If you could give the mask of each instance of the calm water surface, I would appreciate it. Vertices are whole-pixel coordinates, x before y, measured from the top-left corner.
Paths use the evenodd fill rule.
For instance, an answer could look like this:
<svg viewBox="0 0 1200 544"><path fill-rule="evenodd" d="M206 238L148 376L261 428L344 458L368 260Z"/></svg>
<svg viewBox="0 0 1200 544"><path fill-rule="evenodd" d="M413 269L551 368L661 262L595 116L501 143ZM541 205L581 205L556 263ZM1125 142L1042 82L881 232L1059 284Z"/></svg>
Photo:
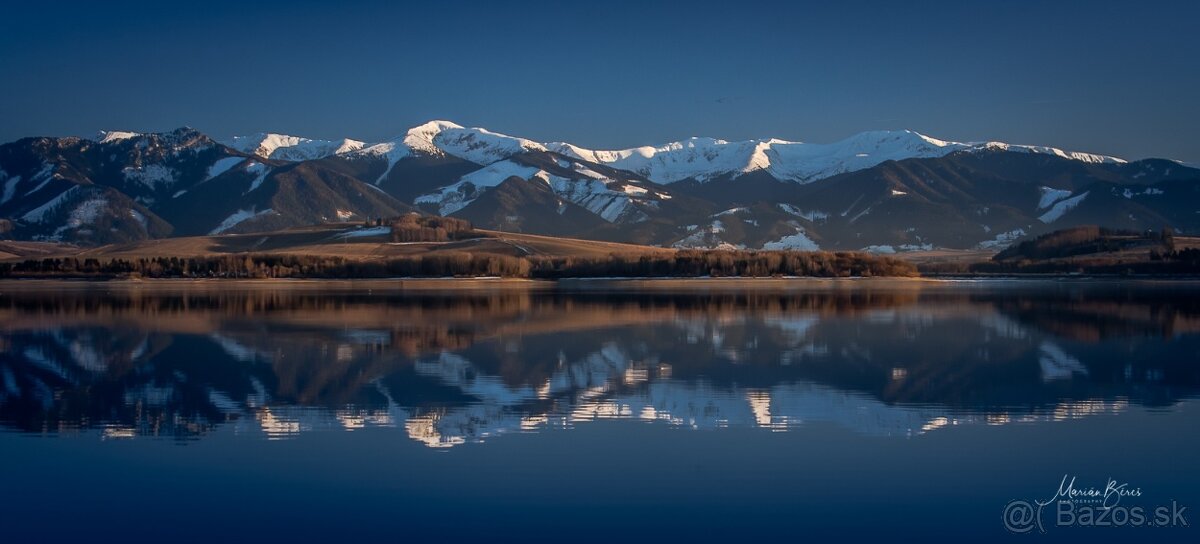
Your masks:
<svg viewBox="0 0 1200 544"><path fill-rule="evenodd" d="M1080 488L1105 487L1110 478L1141 494L1122 498L1122 506L1180 504L1188 522L1200 522L1200 288L1186 283L1043 282L879 283L798 282L780 290L721 288L694 290L523 289L401 290L384 284L216 285L0 284L0 533L6 542L461 541L512 539L564 542L791 541L923 535L933 540L1192 541L1192 527L1046 527L1047 535L1010 533L1002 521L1011 500L1053 499L1066 475Z"/></svg>

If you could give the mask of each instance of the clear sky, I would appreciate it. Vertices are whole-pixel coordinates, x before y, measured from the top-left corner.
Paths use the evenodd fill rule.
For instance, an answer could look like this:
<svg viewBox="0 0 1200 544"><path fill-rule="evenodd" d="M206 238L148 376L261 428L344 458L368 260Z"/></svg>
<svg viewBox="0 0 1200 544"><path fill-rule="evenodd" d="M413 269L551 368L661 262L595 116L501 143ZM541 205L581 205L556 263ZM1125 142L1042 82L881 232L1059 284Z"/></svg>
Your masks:
<svg viewBox="0 0 1200 544"><path fill-rule="evenodd" d="M444 119L544 141L562 140L597 148L632 147L698 135L734 139L769 137L826 143L863 130L907 128L944 139L1043 144L1135 158L1153 156L1200 162L1200 40L1196 39L1200 2L1015 1L895 2L631 2L591 0L566 2L145 2L8 2L0 22L0 142L30 135L90 135L101 129L158 131L188 124L217 137L267 130L317 138L386 139L429 119Z"/></svg>

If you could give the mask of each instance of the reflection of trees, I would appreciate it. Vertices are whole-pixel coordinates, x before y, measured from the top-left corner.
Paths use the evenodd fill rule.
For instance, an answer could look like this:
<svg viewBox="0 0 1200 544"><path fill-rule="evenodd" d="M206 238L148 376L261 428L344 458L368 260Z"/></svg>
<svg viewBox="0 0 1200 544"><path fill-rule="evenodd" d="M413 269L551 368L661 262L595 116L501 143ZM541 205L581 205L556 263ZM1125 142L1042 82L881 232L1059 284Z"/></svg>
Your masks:
<svg viewBox="0 0 1200 544"><path fill-rule="evenodd" d="M1179 334L1200 333L1200 297L1163 290L1155 290L1130 298L1109 294L1063 294L1029 298L998 298L990 301L1002 312L1024 323L1062 337L1085 342L1095 342L1110 338L1130 336L1152 336L1169 337Z"/></svg>
<svg viewBox="0 0 1200 544"><path fill-rule="evenodd" d="M382 292L337 294L280 289L158 293L123 291L101 296L82 292L5 294L0 300L0 417L15 428L36 432L109 425L134 434L190 436L234 419L279 429L300 428L282 416L281 407L314 407L362 421L414 417L411 427L430 433L440 424L485 430L484 415L501 427L532 425L556 414L603 414L636 409L638 417L674 418L693 409L692 418L734 414L754 424L788 420L770 409L812 410L815 397L836 404L844 396L876 406L881 418L898 423L932 416L924 411L891 415L889 405L920 405L967 413L1032 412L1066 399L1125 399L1151 405L1168 404L1195 392L1200 378L1185 354L1195 354L1197 304L1179 296L1084 293L992 296L966 292L909 290L894 292L863 290L786 293L566 293L507 291L446 294ZM364 413L346 416L347 406Z"/></svg>

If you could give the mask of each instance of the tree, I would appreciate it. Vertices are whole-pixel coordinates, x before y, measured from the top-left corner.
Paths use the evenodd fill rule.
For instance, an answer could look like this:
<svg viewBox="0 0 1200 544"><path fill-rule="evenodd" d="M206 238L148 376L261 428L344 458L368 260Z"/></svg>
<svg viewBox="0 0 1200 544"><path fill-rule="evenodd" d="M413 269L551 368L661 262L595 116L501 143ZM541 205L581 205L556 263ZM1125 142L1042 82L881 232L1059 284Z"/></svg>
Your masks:
<svg viewBox="0 0 1200 544"><path fill-rule="evenodd" d="M1175 252L1175 233L1173 228L1169 226L1165 226L1161 231L1161 240L1164 248L1168 253Z"/></svg>

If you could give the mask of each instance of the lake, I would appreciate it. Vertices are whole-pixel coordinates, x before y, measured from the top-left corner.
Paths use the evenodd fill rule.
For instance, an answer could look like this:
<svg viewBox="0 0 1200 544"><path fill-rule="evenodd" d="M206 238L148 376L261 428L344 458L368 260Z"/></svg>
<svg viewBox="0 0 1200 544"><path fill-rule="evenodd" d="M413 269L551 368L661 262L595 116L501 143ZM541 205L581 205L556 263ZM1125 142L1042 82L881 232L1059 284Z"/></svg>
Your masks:
<svg viewBox="0 0 1200 544"><path fill-rule="evenodd" d="M1200 502L1200 285L1192 282L1077 280L986 281L780 280L756 282L567 282L563 284L338 282L1 282L0 292L0 531L6 542L447 541L659 542L784 541L916 537L932 540L1034 540L1043 531L1056 541L1193 541ZM1145 524L1129 520L1134 508L1144 508ZM1160 508L1176 508L1162 520L1154 514Z"/></svg>

